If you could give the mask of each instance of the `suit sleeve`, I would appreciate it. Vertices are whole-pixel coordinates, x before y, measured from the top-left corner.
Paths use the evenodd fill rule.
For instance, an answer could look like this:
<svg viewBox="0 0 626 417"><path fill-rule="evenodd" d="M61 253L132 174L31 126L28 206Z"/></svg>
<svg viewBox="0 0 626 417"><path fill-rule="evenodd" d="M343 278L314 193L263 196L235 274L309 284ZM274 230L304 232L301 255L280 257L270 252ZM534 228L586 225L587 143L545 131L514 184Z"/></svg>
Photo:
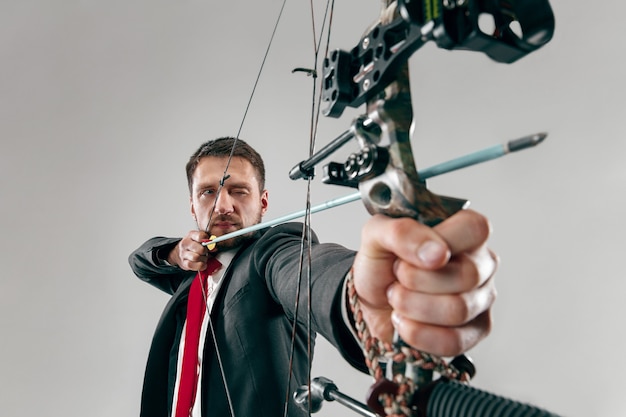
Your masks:
<svg viewBox="0 0 626 417"><path fill-rule="evenodd" d="M344 290L345 277L352 266L356 252L336 244L320 243L314 234L311 240L311 304L312 324L316 332L322 335L337 348L344 358L354 367L366 373L366 368L360 347L355 339L351 329L347 324L342 313L342 309L346 300ZM258 273L266 277L267 286L274 299L278 302L289 317L307 325L307 308L309 295L308 274L308 263L305 258L301 281L300 278L301 224L285 224L274 228L265 233L256 246L254 259ZM300 282L300 308L295 311L298 282Z"/></svg>
<svg viewBox="0 0 626 417"><path fill-rule="evenodd" d="M140 247L130 254L128 260L132 270L138 278L171 295L177 290L180 285L189 275L189 271L185 271L176 266L172 266L163 261L164 257L158 255L167 253L182 239L178 238L154 237L143 243Z"/></svg>

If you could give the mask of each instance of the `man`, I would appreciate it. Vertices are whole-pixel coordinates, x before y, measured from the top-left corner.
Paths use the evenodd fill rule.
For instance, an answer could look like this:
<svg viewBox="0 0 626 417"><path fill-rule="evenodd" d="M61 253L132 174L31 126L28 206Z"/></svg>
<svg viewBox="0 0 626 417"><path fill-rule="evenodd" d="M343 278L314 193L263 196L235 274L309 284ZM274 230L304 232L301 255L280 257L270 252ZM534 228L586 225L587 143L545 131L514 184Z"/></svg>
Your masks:
<svg viewBox="0 0 626 417"><path fill-rule="evenodd" d="M152 238L130 255L129 261L136 276L172 295L157 326L147 363L140 415L145 417L214 416L283 416L285 399L306 382L308 365L307 348L307 284L303 283L297 305L302 225L285 224L219 243L213 252L203 245L212 235L219 236L259 223L268 206L264 164L258 153L242 140L222 138L203 144L191 157L187 165L191 212L198 226L183 238ZM328 339L355 368L365 371L364 359L355 337L347 311L345 279L350 270L366 323L374 336L390 342L395 328L405 342L421 350L442 356L453 356L468 350L488 334L490 327L490 309L496 295L492 277L497 265L496 257L487 249L486 243L490 230L487 219L466 209L431 229L412 220L373 216L362 229L362 244L357 253L334 244L319 243L314 234L311 240L311 321L313 330ZM189 343L186 329L191 321L187 312L190 287L217 257L222 268L208 276L209 286L201 291L210 311L210 319L204 318L198 347ZM200 357L199 373L190 402L182 399L186 344ZM288 416L307 415L290 401ZM293 363L290 367L290 349L294 351Z"/></svg>

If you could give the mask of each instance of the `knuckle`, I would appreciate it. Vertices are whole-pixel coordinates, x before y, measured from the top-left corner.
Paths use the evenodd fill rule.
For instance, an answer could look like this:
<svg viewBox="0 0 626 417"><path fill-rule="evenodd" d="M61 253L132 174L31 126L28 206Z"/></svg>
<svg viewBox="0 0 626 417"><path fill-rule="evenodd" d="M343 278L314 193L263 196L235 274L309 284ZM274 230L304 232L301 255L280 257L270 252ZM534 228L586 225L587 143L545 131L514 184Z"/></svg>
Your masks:
<svg viewBox="0 0 626 417"><path fill-rule="evenodd" d="M404 290L401 285L393 284L390 287L390 291L387 292L387 300L389 304L395 311L404 316L409 315L409 308L411 305L403 294ZM417 307L412 306L414 310Z"/></svg>
<svg viewBox="0 0 626 417"><path fill-rule="evenodd" d="M440 355L443 356L456 356L464 352L468 349L465 345L464 340L460 333L452 331L447 334L450 337L444 338L443 337Z"/></svg>
<svg viewBox="0 0 626 417"><path fill-rule="evenodd" d="M405 234L410 231L417 225L420 225L417 221L411 218L407 217L402 217L398 218L387 218L384 227L388 235L393 236Z"/></svg>
<svg viewBox="0 0 626 417"><path fill-rule="evenodd" d="M472 310L468 304L465 298L461 295L454 295L449 297L448 297L446 310L448 315L448 321L444 324L451 326L455 326L464 324L468 322L472 319Z"/></svg>
<svg viewBox="0 0 626 417"><path fill-rule="evenodd" d="M479 320L482 326L483 336L484 337L485 337L491 333L493 325L493 323L490 310L485 312L485 313L481 314L481 315L478 320Z"/></svg>
<svg viewBox="0 0 626 417"><path fill-rule="evenodd" d="M496 287L493 282L493 280L489 280L490 283L488 287L488 302L489 308L494 304L497 299L498 295L498 292Z"/></svg>
<svg viewBox="0 0 626 417"><path fill-rule="evenodd" d="M456 329L444 328L423 328L418 326L407 330L401 336L405 342L418 349L440 356L455 356L462 353L467 350L466 344L461 332Z"/></svg>
<svg viewBox="0 0 626 417"><path fill-rule="evenodd" d="M466 283L465 288L468 290L479 287L484 281L482 276L481 269L477 264L472 257L468 256L462 256L460 260L461 264L461 268L463 280Z"/></svg>
<svg viewBox="0 0 626 417"><path fill-rule="evenodd" d="M491 224L487 218L487 217L477 212L472 211L470 217L469 226L474 235L479 236L484 242L488 238L491 233Z"/></svg>

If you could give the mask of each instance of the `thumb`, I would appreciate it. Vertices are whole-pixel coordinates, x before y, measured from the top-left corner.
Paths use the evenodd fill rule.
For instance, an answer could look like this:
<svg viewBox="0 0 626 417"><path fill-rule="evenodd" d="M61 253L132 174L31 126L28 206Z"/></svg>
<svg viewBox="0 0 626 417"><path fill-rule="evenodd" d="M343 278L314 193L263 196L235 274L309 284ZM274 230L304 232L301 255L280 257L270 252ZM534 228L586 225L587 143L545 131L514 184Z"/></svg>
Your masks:
<svg viewBox="0 0 626 417"><path fill-rule="evenodd" d="M392 218L381 215L375 215L368 220L363 228L360 248L355 259L353 272L355 280L355 287L361 299L373 306L387 306L386 290L396 279L394 272L394 265L399 260L406 262L418 268L433 270L444 266L448 261L451 255L447 244L439 234L429 227L409 218Z"/></svg>

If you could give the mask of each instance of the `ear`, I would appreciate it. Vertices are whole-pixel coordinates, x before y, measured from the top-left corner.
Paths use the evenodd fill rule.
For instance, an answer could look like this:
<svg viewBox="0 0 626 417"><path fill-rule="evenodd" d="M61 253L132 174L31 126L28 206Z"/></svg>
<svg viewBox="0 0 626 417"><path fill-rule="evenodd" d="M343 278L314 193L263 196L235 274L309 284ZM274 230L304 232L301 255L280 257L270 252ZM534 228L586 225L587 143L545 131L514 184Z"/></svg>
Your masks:
<svg viewBox="0 0 626 417"><path fill-rule="evenodd" d="M192 197L190 195L189 199L190 205L190 211L193 218L197 222L195 210Z"/></svg>
<svg viewBox="0 0 626 417"><path fill-rule="evenodd" d="M267 190L263 190L261 193L261 214L263 215L267 212L268 208L268 192Z"/></svg>

